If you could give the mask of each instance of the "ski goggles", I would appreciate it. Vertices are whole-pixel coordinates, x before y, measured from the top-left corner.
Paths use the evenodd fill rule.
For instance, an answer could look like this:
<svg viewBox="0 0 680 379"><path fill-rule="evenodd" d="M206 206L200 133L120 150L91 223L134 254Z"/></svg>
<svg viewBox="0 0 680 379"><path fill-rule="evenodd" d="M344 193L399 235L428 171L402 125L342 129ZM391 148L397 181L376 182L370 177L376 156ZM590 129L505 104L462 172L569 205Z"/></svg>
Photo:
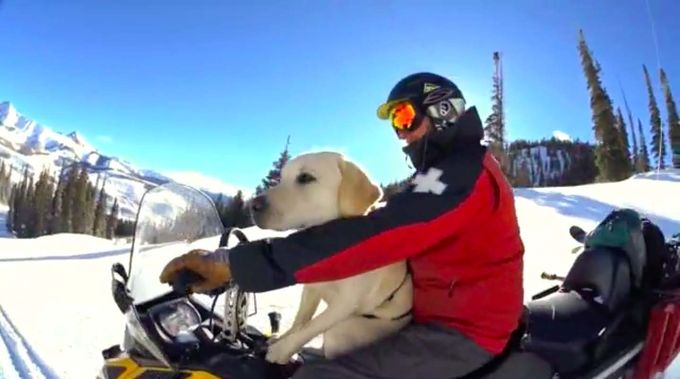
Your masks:
<svg viewBox="0 0 680 379"><path fill-rule="evenodd" d="M421 117L416 107L410 101L403 101L393 106L389 113L389 117L393 129L397 131L406 131L408 132L414 130L418 125Z"/></svg>

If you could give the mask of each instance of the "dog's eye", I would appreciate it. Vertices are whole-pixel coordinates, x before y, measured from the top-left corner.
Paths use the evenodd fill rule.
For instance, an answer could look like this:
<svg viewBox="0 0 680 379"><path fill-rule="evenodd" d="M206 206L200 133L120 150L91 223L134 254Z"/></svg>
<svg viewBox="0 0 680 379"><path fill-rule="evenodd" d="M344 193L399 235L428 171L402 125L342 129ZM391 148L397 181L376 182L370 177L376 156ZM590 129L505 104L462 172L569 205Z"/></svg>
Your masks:
<svg viewBox="0 0 680 379"><path fill-rule="evenodd" d="M316 180L317 179L313 176L307 173L302 173L298 175L296 179L297 183L302 184L307 184Z"/></svg>

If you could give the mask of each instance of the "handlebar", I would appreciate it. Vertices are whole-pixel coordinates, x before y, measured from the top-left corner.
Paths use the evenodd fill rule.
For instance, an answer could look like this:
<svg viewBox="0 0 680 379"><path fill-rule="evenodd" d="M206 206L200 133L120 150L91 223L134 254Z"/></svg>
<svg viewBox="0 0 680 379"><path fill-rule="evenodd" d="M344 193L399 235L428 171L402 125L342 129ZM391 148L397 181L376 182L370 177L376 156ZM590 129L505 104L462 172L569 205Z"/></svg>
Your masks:
<svg viewBox="0 0 680 379"><path fill-rule="evenodd" d="M205 280L201 275L193 271L186 269L182 269L176 275L174 281L170 283L175 293L182 295L187 295L192 292L191 290L191 286L199 283ZM220 247L227 246L229 239L232 235L237 237L238 240L238 244L249 242L247 237L242 230L235 227L230 227L225 230L220 239L219 245ZM228 283L221 287L209 292L208 294L216 296L233 286L233 283Z"/></svg>
<svg viewBox="0 0 680 379"><path fill-rule="evenodd" d="M203 281L204 279L202 276L192 271L187 269L183 269L177 273L175 279L171 284L174 292L182 295L186 295L190 293L192 285L197 284Z"/></svg>
<svg viewBox="0 0 680 379"><path fill-rule="evenodd" d="M543 279L552 280L564 281L565 279L565 277L557 275L558 274L552 274L544 272L541 274L541 278Z"/></svg>

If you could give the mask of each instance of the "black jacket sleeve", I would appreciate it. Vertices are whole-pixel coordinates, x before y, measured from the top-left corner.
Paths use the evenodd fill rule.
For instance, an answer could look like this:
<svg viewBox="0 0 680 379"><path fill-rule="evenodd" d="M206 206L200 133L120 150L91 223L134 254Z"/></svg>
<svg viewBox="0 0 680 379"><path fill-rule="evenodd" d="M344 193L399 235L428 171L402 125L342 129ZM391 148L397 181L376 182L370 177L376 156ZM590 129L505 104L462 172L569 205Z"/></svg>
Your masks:
<svg viewBox="0 0 680 379"><path fill-rule="evenodd" d="M397 262L422 253L442 240L464 230L469 219L489 209L493 196L490 179L483 171L481 162L459 160L453 163L456 167L432 168L445 188L441 191L415 187L396 195L384 206L367 215L338 219L293 233L286 237L264 239L237 246L228 252L234 280L246 291L259 292L272 290L299 283L335 280L351 276Z"/></svg>

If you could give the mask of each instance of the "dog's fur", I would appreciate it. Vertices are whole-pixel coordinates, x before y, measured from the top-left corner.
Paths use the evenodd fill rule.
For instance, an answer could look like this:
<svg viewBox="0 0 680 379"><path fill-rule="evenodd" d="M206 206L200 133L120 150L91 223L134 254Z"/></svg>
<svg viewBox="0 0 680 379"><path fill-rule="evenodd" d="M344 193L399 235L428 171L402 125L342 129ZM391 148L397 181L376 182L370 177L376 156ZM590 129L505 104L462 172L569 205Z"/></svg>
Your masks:
<svg viewBox="0 0 680 379"><path fill-rule="evenodd" d="M411 315L394 320L410 310L412 303L412 283L405 262L400 262L341 280L304 285L300 304L291 329L270 345L267 356L268 361L283 364L317 335L323 334L323 351L325 356L331 359L396 332L410 321ZM357 165L336 152L314 152L300 155L289 161L283 168L280 183L265 192L266 206L258 212L253 212L253 218L258 227L274 230L299 229L323 223L337 218L362 215L366 214L381 197L381 191ZM317 317L313 317L322 299L328 307ZM376 318L362 317L369 313ZM385 301L393 294L392 300Z"/></svg>

